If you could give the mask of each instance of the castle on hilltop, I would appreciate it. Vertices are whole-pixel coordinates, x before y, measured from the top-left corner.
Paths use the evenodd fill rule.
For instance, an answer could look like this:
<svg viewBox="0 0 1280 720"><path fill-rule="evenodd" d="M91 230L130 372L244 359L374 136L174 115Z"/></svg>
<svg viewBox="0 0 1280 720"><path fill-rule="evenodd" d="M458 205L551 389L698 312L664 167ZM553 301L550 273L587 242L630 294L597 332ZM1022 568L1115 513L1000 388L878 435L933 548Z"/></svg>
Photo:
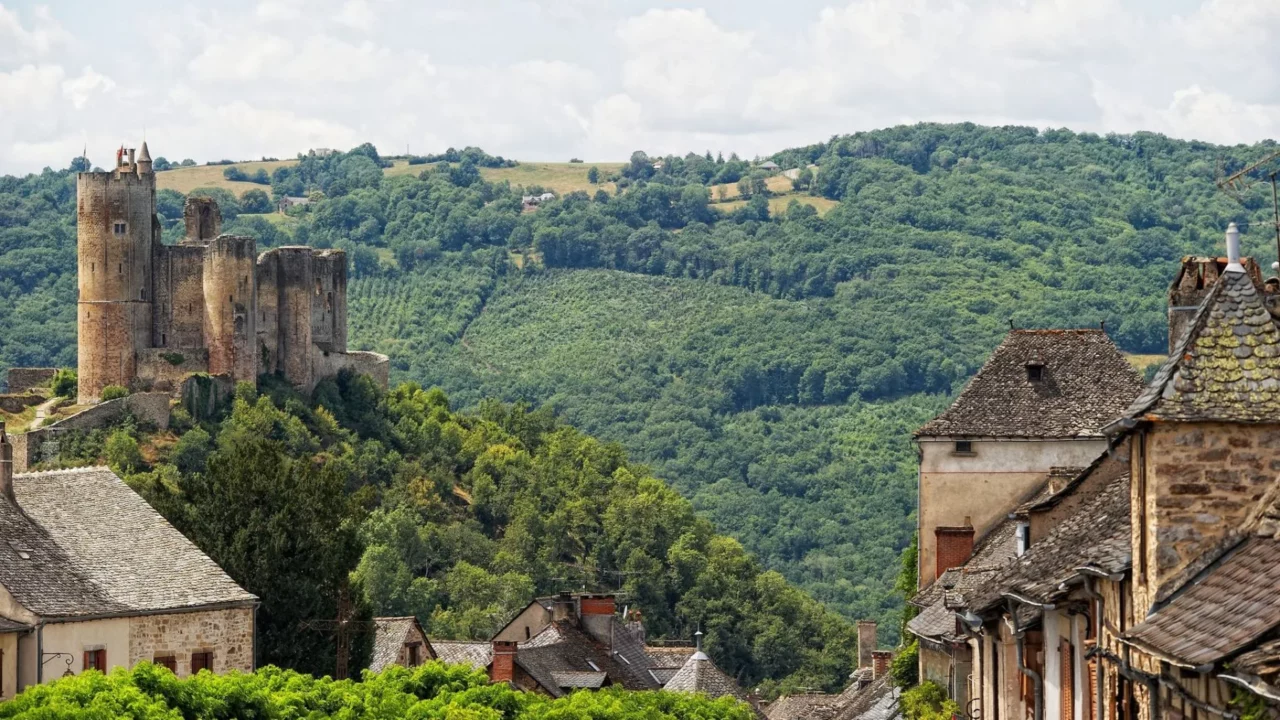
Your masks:
<svg viewBox="0 0 1280 720"><path fill-rule="evenodd" d="M80 404L96 402L108 384L136 390L178 390L185 378L198 372L252 383L263 373L279 374L304 391L345 369L368 374L385 386L388 378L388 357L376 353L347 351L347 265L344 251L295 246L275 248L258 254L253 237L221 235L221 211L211 199L189 198L184 208L185 237L177 245L163 245L156 209L156 177L145 141L138 152L121 149L113 171L78 174L78 371Z"/></svg>

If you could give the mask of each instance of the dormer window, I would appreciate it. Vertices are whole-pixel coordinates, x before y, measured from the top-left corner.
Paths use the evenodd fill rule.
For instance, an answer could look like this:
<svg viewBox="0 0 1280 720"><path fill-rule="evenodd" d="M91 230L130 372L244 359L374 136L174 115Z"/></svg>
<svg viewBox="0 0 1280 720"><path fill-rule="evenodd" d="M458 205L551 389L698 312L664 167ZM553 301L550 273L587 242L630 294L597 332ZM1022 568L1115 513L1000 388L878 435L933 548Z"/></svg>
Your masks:
<svg viewBox="0 0 1280 720"><path fill-rule="evenodd" d="M1026 365L1027 380L1030 382L1042 382L1044 379L1044 364L1037 362L1031 362Z"/></svg>

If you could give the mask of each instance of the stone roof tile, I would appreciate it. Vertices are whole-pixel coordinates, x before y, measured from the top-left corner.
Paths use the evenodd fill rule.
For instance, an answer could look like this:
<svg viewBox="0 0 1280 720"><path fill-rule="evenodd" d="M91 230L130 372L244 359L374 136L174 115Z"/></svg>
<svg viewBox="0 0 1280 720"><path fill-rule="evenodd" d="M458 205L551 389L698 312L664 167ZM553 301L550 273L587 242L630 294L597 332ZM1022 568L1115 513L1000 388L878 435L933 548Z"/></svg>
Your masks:
<svg viewBox="0 0 1280 720"><path fill-rule="evenodd" d="M1069 330L1012 330L947 410L917 431L916 437L955 437L1054 438L1100 437L1102 426L1119 415L1142 389L1142 379L1103 331L1090 329ZM1039 363L1043 368L1043 380L1029 380L1027 365Z"/></svg>

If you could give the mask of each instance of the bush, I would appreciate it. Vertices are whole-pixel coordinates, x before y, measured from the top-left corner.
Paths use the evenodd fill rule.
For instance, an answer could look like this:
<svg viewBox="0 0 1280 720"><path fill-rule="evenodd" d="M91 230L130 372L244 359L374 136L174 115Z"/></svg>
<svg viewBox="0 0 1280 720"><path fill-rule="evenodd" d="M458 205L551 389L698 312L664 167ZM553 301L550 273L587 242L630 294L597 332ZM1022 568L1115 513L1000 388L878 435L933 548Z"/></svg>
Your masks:
<svg viewBox="0 0 1280 720"><path fill-rule="evenodd" d="M918 674L918 662L919 650L918 640L912 642L894 657L891 663L890 674L895 685L900 688L908 688L916 685L919 679Z"/></svg>
<svg viewBox="0 0 1280 720"><path fill-rule="evenodd" d="M105 386L102 390L100 396L102 401L107 401L126 397L130 394L128 389L122 386L113 384Z"/></svg>
<svg viewBox="0 0 1280 720"><path fill-rule="evenodd" d="M159 665L143 662L130 670L118 669L106 676L95 670L30 687L0 707L0 718L33 717L203 718L207 720L230 720L234 718L366 718L374 720L410 717L428 719L461 718L517 720L542 720L546 718L645 718L649 720L752 720L750 707L729 697L713 700L701 695L651 691L631 692L614 689L577 693L557 699L516 690L505 684L490 684L484 673L465 666L432 662L410 671L397 665L379 674L366 673L362 680L336 681L328 677L317 678L269 666L251 674L236 673L220 676L205 672L181 680Z"/></svg>
<svg viewBox="0 0 1280 720"><path fill-rule="evenodd" d="M959 716L960 709L957 703L948 697L944 688L934 682L928 681L902 692L899 703L906 720L949 720Z"/></svg>
<svg viewBox="0 0 1280 720"><path fill-rule="evenodd" d="M78 379L76 370L67 368L56 370L51 382L51 388L54 395L60 397L75 398L78 391Z"/></svg>
<svg viewBox="0 0 1280 720"><path fill-rule="evenodd" d="M107 438L104 449L105 458L111 469L119 475L124 475L136 472L144 467L144 463L137 440L126 429L120 429L115 431Z"/></svg>

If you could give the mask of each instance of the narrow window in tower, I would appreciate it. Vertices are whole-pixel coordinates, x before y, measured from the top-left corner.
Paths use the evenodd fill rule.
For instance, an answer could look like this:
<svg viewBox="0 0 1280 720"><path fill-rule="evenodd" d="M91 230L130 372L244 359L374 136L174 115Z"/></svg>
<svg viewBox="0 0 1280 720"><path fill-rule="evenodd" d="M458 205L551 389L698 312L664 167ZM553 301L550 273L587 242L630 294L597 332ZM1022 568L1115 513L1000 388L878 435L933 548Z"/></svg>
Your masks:
<svg viewBox="0 0 1280 720"><path fill-rule="evenodd" d="M91 274L92 274L96 272L96 263L91 263Z"/></svg>
<svg viewBox="0 0 1280 720"><path fill-rule="evenodd" d="M332 310L332 301L333 295L331 292L327 294L325 308L328 312Z"/></svg>
<svg viewBox="0 0 1280 720"><path fill-rule="evenodd" d="M140 300L144 300L145 302L146 297L145 293L145 289L140 289Z"/></svg>
<svg viewBox="0 0 1280 720"><path fill-rule="evenodd" d="M113 231L115 235L120 236L125 235L127 227L126 223L120 222L115 222L114 224Z"/></svg>
<svg viewBox="0 0 1280 720"><path fill-rule="evenodd" d="M321 294L322 290L321 282L320 278L316 278L315 283L315 293L317 296Z"/></svg>
<svg viewBox="0 0 1280 720"><path fill-rule="evenodd" d="M162 333L161 341L161 345L162 347L167 346L167 338L166 334Z"/></svg>

